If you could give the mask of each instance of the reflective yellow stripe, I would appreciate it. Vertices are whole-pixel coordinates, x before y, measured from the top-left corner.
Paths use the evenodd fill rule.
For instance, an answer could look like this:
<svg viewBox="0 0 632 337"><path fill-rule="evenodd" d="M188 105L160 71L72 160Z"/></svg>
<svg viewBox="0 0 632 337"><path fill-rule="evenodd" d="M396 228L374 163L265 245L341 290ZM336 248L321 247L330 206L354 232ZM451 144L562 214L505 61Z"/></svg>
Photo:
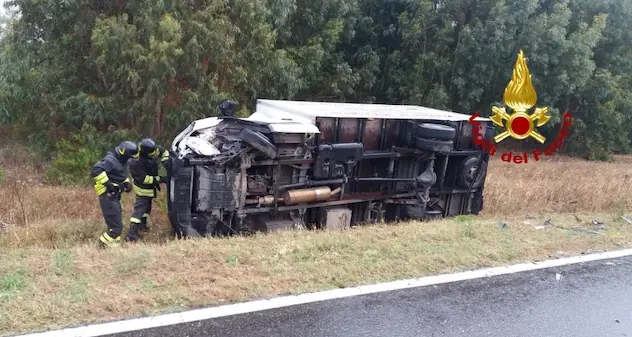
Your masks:
<svg viewBox="0 0 632 337"><path fill-rule="evenodd" d="M97 183L95 183L94 188L97 195L100 195L106 192L107 189L105 185Z"/></svg>
<svg viewBox="0 0 632 337"><path fill-rule="evenodd" d="M153 157L158 155L159 153L159 149L157 148L148 155L151 157Z"/></svg>
<svg viewBox="0 0 632 337"><path fill-rule="evenodd" d="M153 184L154 182L154 177L152 176L146 175L144 178L144 179L143 183L146 184Z"/></svg>
<svg viewBox="0 0 632 337"><path fill-rule="evenodd" d="M142 221L140 219L132 217L131 219L130 217L130 222L140 224Z"/></svg>
<svg viewBox="0 0 632 337"><path fill-rule="evenodd" d="M169 157L169 152L165 150L162 154L161 158L161 162L167 161Z"/></svg>
<svg viewBox="0 0 632 337"><path fill-rule="evenodd" d="M102 184L106 184L109 179L106 172L105 171L94 177L95 183Z"/></svg>
<svg viewBox="0 0 632 337"><path fill-rule="evenodd" d="M115 239L111 237L108 233L104 232L101 236L102 239L108 242L115 242Z"/></svg>
<svg viewBox="0 0 632 337"><path fill-rule="evenodd" d="M113 246L118 245L121 239L121 237L120 236L115 239L111 237L108 233L104 232L99 238L101 242L109 246Z"/></svg>
<svg viewBox="0 0 632 337"><path fill-rule="evenodd" d="M148 218L150 215L151 214L145 213L143 214L143 218Z"/></svg>
<svg viewBox="0 0 632 337"><path fill-rule="evenodd" d="M144 189L134 185L134 191L136 195L140 196L153 197L154 195L154 190L152 189Z"/></svg>
<svg viewBox="0 0 632 337"><path fill-rule="evenodd" d="M131 181L129 177L128 177L123 181L126 182L131 183Z"/></svg>

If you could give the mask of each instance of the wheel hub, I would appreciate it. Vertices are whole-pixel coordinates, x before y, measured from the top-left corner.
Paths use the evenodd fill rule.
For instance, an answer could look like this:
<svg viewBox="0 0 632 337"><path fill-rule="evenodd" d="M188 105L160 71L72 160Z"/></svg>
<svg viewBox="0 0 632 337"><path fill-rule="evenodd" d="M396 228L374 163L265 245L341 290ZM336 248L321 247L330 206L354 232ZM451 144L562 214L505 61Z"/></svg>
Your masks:
<svg viewBox="0 0 632 337"><path fill-rule="evenodd" d="M474 180L476 172L477 166L472 166L468 171L467 176L470 181Z"/></svg>

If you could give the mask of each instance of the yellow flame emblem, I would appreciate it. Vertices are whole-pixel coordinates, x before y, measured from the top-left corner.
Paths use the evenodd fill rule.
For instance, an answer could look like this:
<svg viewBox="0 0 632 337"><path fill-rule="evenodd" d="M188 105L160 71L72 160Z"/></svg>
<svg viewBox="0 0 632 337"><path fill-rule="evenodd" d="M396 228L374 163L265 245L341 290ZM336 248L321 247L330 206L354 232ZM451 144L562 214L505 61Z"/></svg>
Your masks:
<svg viewBox="0 0 632 337"><path fill-rule="evenodd" d="M506 105L515 111L513 114L509 114L504 108L492 107L493 114L490 118L494 124L507 129L493 138L497 143L509 137L520 140L532 137L541 143L545 142L546 138L535 130L535 126L540 127L547 123L552 117L546 114L549 108L535 108L534 114L527 114L528 110L536 104L537 99L537 95L531 81L531 77L526 62L523 51L520 49L512 74L512 78L505 89L503 100ZM506 121L506 125L502 122Z"/></svg>

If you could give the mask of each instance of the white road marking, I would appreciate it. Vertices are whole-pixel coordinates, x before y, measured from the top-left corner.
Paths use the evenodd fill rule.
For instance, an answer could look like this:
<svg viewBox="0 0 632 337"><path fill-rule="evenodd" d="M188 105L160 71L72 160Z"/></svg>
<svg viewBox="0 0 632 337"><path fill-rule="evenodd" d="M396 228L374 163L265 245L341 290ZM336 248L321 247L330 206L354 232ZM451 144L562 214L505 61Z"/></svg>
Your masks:
<svg viewBox="0 0 632 337"><path fill-rule="evenodd" d="M632 256L632 249L622 250L586 255L499 267L490 268L397 281L379 284L359 286L297 295L278 297L270 299L239 303L170 314L105 323L25 335L19 337L93 337L128 332L222 317L296 305L382 292L449 283L461 281L529 271L601 260Z"/></svg>

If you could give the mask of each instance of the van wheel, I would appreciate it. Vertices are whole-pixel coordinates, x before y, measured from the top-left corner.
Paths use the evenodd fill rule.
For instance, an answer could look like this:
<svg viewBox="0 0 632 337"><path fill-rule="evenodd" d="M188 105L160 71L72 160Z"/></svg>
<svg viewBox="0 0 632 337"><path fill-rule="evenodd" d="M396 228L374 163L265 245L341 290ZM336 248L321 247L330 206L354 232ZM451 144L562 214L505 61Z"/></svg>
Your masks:
<svg viewBox="0 0 632 337"><path fill-rule="evenodd" d="M272 144L266 136L261 133L257 131L253 131L249 129L243 129L239 137L246 143L250 145L263 153L272 159L276 159L277 150L276 146Z"/></svg>
<svg viewBox="0 0 632 337"><path fill-rule="evenodd" d="M418 137L416 139L416 147L419 149L431 152L435 152L446 153L450 152L454 147L453 140L437 140Z"/></svg>
<svg viewBox="0 0 632 337"><path fill-rule="evenodd" d="M479 161L477 157L467 157L461 164L459 169L458 182L459 186L463 188L470 188L470 184L472 184L472 188L478 188L482 185L486 175L487 164L484 160L481 164L481 167L479 171L478 177L475 177L476 171L479 164Z"/></svg>
<svg viewBox="0 0 632 337"><path fill-rule="evenodd" d="M483 208L484 200L482 193L477 193L473 199L472 202L471 210L472 214L476 215L480 215L479 214Z"/></svg>
<svg viewBox="0 0 632 337"><path fill-rule="evenodd" d="M417 136L428 139L434 139L446 141L451 141L455 138L456 134L456 128L446 125L430 123L420 123L417 127Z"/></svg>

